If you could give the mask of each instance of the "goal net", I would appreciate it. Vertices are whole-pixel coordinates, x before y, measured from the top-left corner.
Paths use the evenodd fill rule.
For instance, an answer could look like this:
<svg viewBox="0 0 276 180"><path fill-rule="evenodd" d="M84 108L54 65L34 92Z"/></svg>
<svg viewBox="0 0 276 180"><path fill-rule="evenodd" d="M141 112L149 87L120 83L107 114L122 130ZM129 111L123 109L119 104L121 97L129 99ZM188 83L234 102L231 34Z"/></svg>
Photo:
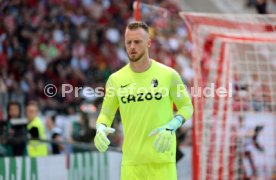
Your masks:
<svg viewBox="0 0 276 180"><path fill-rule="evenodd" d="M193 127L193 179L271 179L275 178L276 157L276 83L272 80L276 78L276 35L275 31L276 23L276 16L240 15L226 15L183 13L179 13L189 27L191 39L193 43L193 66L197 75L194 80L194 89L193 100L195 108ZM206 94L208 88L213 93Z"/></svg>

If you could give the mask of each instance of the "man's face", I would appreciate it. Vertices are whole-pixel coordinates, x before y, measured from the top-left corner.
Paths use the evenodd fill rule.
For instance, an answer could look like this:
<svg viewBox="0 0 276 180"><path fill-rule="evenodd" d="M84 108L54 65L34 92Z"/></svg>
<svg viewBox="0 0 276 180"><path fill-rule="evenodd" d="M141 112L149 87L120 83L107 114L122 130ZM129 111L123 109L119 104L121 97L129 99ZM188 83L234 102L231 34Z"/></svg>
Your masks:
<svg viewBox="0 0 276 180"><path fill-rule="evenodd" d="M28 121L32 121L37 115L37 111L38 111L36 106L32 105L28 105L30 106L27 106L26 111L26 116L28 120Z"/></svg>
<svg viewBox="0 0 276 180"><path fill-rule="evenodd" d="M20 115L19 107L16 105L11 105L9 109L9 112L8 112L11 118L18 118Z"/></svg>
<svg viewBox="0 0 276 180"><path fill-rule="evenodd" d="M136 62L140 60L147 52L149 47L150 47L150 41L148 33L143 29L141 28L137 28L139 29L133 30L126 29L125 36L125 45L128 56L130 61L132 62Z"/></svg>

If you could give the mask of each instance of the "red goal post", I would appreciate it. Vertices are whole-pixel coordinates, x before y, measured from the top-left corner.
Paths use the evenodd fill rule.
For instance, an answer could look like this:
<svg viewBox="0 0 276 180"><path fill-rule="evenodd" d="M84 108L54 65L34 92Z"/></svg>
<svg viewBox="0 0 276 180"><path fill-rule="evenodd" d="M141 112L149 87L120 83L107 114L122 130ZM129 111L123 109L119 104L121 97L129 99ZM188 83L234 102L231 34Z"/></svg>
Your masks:
<svg viewBox="0 0 276 180"><path fill-rule="evenodd" d="M201 74L202 72L201 62L204 52L204 43L206 43L206 39L211 40L211 47L208 48L210 55L209 60L213 62L212 56L214 47L212 43L219 39L222 42L218 49L217 57L219 53L219 59L214 63L218 64L218 68L212 71L217 71L216 76L212 78L215 80L216 87L219 87L222 80L222 74L226 74L224 82L224 86L228 80L229 81L229 76L226 75L230 73L229 66L230 61L225 59L225 49L230 43L236 43L240 42L245 43L254 43L258 42L263 43L275 42L275 39L271 38L274 33L275 25L267 23L262 23L267 21L263 21L261 17L252 15L251 18L256 20L251 23L247 21L242 22L242 20L248 20L248 16L237 19L238 16L233 15L233 18L228 19L225 17L231 17L230 15L225 16L221 15L213 15L186 13L180 13L190 28L191 35L194 45L193 67L198 75L195 79L194 84L195 87L199 87L207 85L203 78L209 75L210 72L206 72L209 74ZM201 162L203 158L202 157L201 144L203 143L201 137L204 137L202 130L204 125L203 121L206 111L204 111L204 102L206 98L198 97L193 99L196 111L195 110L194 121L193 136L194 140L193 151L193 157L194 179L212 179L212 165L204 169ZM218 107L221 103L216 96L211 102L213 102L213 108L209 114L213 117L219 112ZM207 153L208 162L212 162L212 144L209 148L210 155ZM204 27L208 38L202 39L203 37L199 29ZM211 27L217 27L225 32L217 32L212 34ZM221 178L224 177L222 169L221 167L217 176ZM214 132L209 140L212 140L216 139L216 135ZM275 16L271 16L269 17L262 17L265 18L275 20ZM222 66L227 66L226 71L222 72ZM209 172L210 174L206 176L202 176L205 172ZM224 107L227 107L227 101L224 101ZM219 156L220 162L222 158L222 153ZM225 116L224 114L222 120L225 121ZM220 110L225 114L227 111Z"/></svg>

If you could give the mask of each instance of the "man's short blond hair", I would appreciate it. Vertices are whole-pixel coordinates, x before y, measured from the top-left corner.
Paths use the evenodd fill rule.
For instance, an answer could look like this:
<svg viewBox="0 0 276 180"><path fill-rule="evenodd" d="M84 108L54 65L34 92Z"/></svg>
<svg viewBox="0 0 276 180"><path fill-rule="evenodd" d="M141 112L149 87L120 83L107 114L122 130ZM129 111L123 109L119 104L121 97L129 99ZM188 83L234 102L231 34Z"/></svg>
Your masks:
<svg viewBox="0 0 276 180"><path fill-rule="evenodd" d="M147 24L141 21L135 21L130 23L127 25L127 28L130 30L136 30L140 28L144 29L148 34L149 32L149 28Z"/></svg>
<svg viewBox="0 0 276 180"><path fill-rule="evenodd" d="M39 107L38 102L33 100L32 100L28 102L26 106L26 107L33 106L37 108L38 110Z"/></svg>

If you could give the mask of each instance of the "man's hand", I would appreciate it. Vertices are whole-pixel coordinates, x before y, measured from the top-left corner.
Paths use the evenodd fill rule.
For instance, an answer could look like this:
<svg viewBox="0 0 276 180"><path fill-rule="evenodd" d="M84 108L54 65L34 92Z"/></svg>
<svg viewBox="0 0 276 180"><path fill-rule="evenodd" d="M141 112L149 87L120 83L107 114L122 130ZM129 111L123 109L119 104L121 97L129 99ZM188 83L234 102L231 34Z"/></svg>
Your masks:
<svg viewBox="0 0 276 180"><path fill-rule="evenodd" d="M165 126L164 126L157 128L152 131L151 132L149 135L151 137L155 135L156 135L155 141L154 143L154 147L157 152L162 153L163 153L170 150L171 144L174 136L173 135L174 131Z"/></svg>
<svg viewBox="0 0 276 180"><path fill-rule="evenodd" d="M155 129L151 131L149 135L150 137L155 136L156 136L154 144L154 147L158 153L163 153L170 150L171 144L173 140L175 131L181 126L184 119L180 116L177 115L169 122L165 125Z"/></svg>
<svg viewBox="0 0 276 180"><path fill-rule="evenodd" d="M107 127L106 126L102 124L98 124L96 127L97 131L96 135L94 139L94 143L96 148L101 152L105 152L107 150L110 143L109 139L107 137L108 134L116 132L115 131L115 129Z"/></svg>

